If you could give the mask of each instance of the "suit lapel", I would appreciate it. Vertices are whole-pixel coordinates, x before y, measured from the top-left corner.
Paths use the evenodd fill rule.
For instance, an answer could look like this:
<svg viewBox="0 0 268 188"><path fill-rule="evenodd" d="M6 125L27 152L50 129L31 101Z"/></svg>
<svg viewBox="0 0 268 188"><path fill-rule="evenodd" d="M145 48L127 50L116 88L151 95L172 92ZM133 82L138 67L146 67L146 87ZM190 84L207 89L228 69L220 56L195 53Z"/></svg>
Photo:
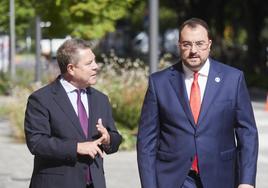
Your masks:
<svg viewBox="0 0 268 188"><path fill-rule="evenodd" d="M66 115L67 119L68 117L70 121L71 121L73 126L79 133L84 139L85 137L85 136L81 127L80 124L79 120L76 114L68 97L67 94L62 86L59 81L59 77L55 82L54 84L53 91L54 95L54 99L55 101Z"/></svg>
<svg viewBox="0 0 268 188"><path fill-rule="evenodd" d="M208 78L206 85L205 91L202 102L200 113L198 120L198 124L202 125L202 120L203 120L212 102L217 95L218 92L223 81L222 74L218 69L215 63L210 58L211 65L210 63L210 68Z"/></svg>
<svg viewBox="0 0 268 188"><path fill-rule="evenodd" d="M193 118L190 108L189 102L185 85L184 78L183 74L182 65L183 64L179 63L175 65L174 64L172 71L171 70L170 82L182 106L184 111L190 122L193 128L196 128Z"/></svg>
<svg viewBox="0 0 268 188"><path fill-rule="evenodd" d="M102 118L100 117L95 117L96 115L97 109L98 107L96 97L95 98L96 93L92 88L88 87L87 90L88 103L89 117L89 126L88 131L89 138L90 140L98 137L98 132L96 126L98 118ZM93 110L94 108L94 112Z"/></svg>

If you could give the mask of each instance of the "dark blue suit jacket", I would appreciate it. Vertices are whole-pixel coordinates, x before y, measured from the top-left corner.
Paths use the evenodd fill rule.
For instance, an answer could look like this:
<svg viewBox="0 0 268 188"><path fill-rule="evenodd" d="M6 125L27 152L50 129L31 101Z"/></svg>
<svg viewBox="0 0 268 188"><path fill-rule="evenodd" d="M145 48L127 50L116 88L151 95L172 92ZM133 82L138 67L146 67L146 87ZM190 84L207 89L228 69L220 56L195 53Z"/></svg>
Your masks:
<svg viewBox="0 0 268 188"><path fill-rule="evenodd" d="M102 158L97 156L94 160L87 156L81 156L77 154L77 142L82 142L99 138L99 135L96 126L98 118L102 118L103 125L106 127L111 137L111 147L108 149L103 148L107 154L117 151L122 139L120 135L115 128L110 105L107 96L96 90L90 87L86 89L89 103L89 139L86 138L80 125L79 120L65 91L57 78L57 80L35 92L29 97L25 117L25 130L27 146L34 156L34 168L30 187L35 188L57 188L61 187L68 188L85 188L86 184L85 172L89 164L94 188L105 188L105 181L103 167L103 162Z"/></svg>
<svg viewBox="0 0 268 188"><path fill-rule="evenodd" d="M241 71L210 59L211 65L201 108L200 114L197 125L195 125L189 104L183 74L181 63L176 64L162 71L152 74L149 79L149 84L142 109L139 127L137 145L138 163L141 182L143 188L178 188L182 186L191 166L195 154L198 154L200 174L204 188L233 188L241 183L255 184L258 149L258 135L250 99L247 90L243 74Z"/></svg>

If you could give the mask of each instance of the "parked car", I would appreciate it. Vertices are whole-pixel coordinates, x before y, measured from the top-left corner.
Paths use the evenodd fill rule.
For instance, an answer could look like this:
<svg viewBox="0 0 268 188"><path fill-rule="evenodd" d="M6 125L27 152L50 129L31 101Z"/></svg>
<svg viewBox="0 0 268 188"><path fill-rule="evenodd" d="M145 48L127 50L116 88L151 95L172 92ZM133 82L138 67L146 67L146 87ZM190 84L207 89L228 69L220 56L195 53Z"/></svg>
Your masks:
<svg viewBox="0 0 268 188"><path fill-rule="evenodd" d="M137 33L134 37L130 37L129 33L122 30L116 30L116 31L112 33L108 33L100 42L99 48L101 52L105 53L109 53L112 49L117 55L122 56L137 57L145 59L147 59L149 51L149 36L147 32L145 31L141 31ZM169 29L165 31L163 35L159 35L158 44L159 42L159 56L161 56L166 53L168 53L175 57L177 57L179 54L177 46L179 36L178 35L178 30L176 29Z"/></svg>
<svg viewBox="0 0 268 188"><path fill-rule="evenodd" d="M177 46L178 44L179 37L179 33L178 29L169 29L164 32L164 38L163 36L164 40L163 45L164 49L164 53L169 53L174 56L177 57L179 56L179 51Z"/></svg>

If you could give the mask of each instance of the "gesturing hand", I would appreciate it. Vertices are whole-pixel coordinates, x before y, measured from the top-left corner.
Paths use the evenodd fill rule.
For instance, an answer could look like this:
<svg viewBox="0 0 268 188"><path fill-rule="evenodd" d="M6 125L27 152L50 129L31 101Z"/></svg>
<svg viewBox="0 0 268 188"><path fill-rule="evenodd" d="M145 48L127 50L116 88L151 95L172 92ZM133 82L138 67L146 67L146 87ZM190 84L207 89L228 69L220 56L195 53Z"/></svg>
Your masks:
<svg viewBox="0 0 268 188"><path fill-rule="evenodd" d="M98 119L98 122L96 126L98 131L101 135L102 140L102 144L107 145L111 144L110 143L110 136L107 130L103 125L102 123L102 119Z"/></svg>
<svg viewBox="0 0 268 188"><path fill-rule="evenodd" d="M77 144L77 153L81 155L88 155L92 158L94 159L97 154L98 154L102 157L103 157L103 153L99 147L99 145L101 145L104 139L105 138L101 137L100 138L94 141L82 142Z"/></svg>

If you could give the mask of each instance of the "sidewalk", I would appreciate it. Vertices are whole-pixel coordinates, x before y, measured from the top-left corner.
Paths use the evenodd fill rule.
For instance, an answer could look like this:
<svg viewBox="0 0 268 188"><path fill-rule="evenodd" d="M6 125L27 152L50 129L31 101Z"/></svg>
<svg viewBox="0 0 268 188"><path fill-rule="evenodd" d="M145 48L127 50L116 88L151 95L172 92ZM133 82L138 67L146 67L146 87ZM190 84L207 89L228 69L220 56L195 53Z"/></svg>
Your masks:
<svg viewBox="0 0 268 188"><path fill-rule="evenodd" d="M25 144L15 143L13 139L10 137L11 131L9 128L9 122L6 120L0 120L0 149L1 153L0 158L0 188L24 188L29 187L29 182L33 164L33 158L28 151Z"/></svg>
<svg viewBox="0 0 268 188"><path fill-rule="evenodd" d="M0 157L0 188L28 188L32 171L33 157L28 150L25 144L16 143L10 137L11 131L7 120L0 120L0 148L1 152ZM119 152L115 154L105 156L105 173L107 184L107 188L123 188L127 187L132 188L140 188L135 151L128 152ZM260 144L258 165L257 184L256 188L267 188L268 186L268 147L268 112L264 111L264 102L253 102L254 111L259 133L259 140Z"/></svg>

